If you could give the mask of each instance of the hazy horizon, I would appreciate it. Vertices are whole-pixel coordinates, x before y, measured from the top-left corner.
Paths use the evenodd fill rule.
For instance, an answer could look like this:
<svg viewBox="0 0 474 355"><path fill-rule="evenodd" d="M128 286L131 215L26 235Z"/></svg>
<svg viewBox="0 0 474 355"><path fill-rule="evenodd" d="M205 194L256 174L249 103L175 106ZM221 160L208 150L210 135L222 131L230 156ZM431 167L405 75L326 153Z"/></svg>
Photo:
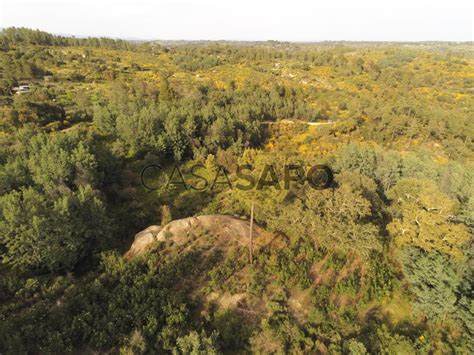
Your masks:
<svg viewBox="0 0 474 355"><path fill-rule="evenodd" d="M108 38L118 40L149 42L217 42L254 43L263 42L292 43L297 44L338 43L342 42L351 43L397 43L402 44L406 43L410 44L425 43L466 43L473 42L473 40L394 40L343 40L345 39L337 40L315 40L313 41L309 40L305 41L301 40L286 40L264 39L257 39L253 40L249 39L192 39L180 38L176 39L158 38L121 37L110 36L106 35L94 35L69 33L53 32L40 28L35 28L24 26L11 26L7 27L0 27L0 31L9 28L27 28L33 30L37 30L49 33L53 35L74 38Z"/></svg>
<svg viewBox="0 0 474 355"><path fill-rule="evenodd" d="M61 2L57 0L36 1L28 0L4 0L1 5L0 27L26 27L63 35L82 37L107 37L131 40L186 41L255 41L310 42L335 41L364 42L429 42L433 41L468 42L473 40L473 5L467 0L455 0L450 2L410 1L405 0L384 4L371 0L362 0L356 7L348 1L338 0L325 5L299 0L294 1L289 5L281 1L263 2L258 3L244 0L234 4L207 0L197 3L188 0L151 2L142 0L133 2L125 0L96 2L90 0Z"/></svg>

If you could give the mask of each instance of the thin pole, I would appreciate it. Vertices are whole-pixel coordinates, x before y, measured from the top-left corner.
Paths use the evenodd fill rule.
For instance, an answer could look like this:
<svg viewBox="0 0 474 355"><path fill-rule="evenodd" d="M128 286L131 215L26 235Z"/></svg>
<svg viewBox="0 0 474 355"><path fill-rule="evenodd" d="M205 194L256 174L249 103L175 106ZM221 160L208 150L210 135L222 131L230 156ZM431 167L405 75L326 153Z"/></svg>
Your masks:
<svg viewBox="0 0 474 355"><path fill-rule="evenodd" d="M253 227L254 209L254 202L252 198L251 207L250 225L249 238L249 250L250 262L252 265L253 261Z"/></svg>

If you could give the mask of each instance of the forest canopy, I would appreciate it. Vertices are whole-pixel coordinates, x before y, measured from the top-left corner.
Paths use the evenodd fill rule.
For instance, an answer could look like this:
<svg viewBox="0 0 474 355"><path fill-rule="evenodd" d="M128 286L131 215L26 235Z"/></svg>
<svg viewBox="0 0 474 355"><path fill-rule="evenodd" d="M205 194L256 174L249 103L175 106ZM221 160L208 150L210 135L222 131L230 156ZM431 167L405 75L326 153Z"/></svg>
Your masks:
<svg viewBox="0 0 474 355"><path fill-rule="evenodd" d="M474 206L474 95L474 54L471 45L459 43L352 43L220 42L166 43L67 37L24 28L10 28L0 31L0 353L116 353L131 354L310 353L351 354L474 353L473 246ZM223 167L235 182L237 165L246 165L259 172L270 165L279 171L287 164L326 164L334 171L334 182L329 189L316 190L305 184L292 184L289 189L244 190L220 188L210 191L159 189L151 192L139 183L141 170L151 163L169 170L178 164L191 179L191 167L199 164L210 172ZM164 227L174 219L213 214L233 216L256 224L270 236L267 242L256 240L249 260L249 248L236 240L225 244L214 231L192 230L182 246L170 237L134 259L123 257L138 232L151 225Z"/></svg>

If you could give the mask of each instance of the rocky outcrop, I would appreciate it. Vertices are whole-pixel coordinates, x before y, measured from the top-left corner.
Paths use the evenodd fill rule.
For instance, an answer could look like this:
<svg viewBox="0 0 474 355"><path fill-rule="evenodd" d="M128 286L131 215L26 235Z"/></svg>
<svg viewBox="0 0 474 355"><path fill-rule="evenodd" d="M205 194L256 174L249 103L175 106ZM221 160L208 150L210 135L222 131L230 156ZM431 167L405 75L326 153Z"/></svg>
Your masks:
<svg viewBox="0 0 474 355"><path fill-rule="evenodd" d="M134 241L130 249L126 254L127 259L145 253L155 241L162 242L170 241L174 244L182 245L188 241L191 236L206 235L210 235L216 238L216 244L225 244L231 242L236 242L247 245L249 242L250 221L226 215L202 215L204 216L191 217L173 221L163 227L155 225L151 226L136 234ZM253 237L256 243L265 232L263 229L254 224L253 229Z"/></svg>

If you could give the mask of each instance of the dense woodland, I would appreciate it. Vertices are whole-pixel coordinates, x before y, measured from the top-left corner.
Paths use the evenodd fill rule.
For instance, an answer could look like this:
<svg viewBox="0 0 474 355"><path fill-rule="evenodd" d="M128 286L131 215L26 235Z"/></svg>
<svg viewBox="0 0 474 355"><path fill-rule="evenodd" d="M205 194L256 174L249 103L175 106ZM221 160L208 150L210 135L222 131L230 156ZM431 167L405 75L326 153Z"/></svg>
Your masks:
<svg viewBox="0 0 474 355"><path fill-rule="evenodd" d="M474 210L474 52L470 43L335 43L297 44L268 41L255 43L210 42L182 43L133 42L101 38L75 39L27 29L9 28L0 32L0 354L42 353L201 354L239 353L356 354L470 354L474 352L473 244ZM241 190L222 187L206 191L179 189L149 191L140 184L140 172L148 163L171 167L178 162L184 169L198 163L213 170L223 166L234 182L237 164L249 164L258 172L268 163L278 168L286 164L327 164L335 171L335 182L330 189L314 190L306 184L284 189ZM249 216L251 200L255 203L255 223L274 235L274 243L257 248L250 264L247 249L237 246L215 251L212 234L199 246L182 249L159 243L147 254L128 261L122 257L137 232L148 226L195 215L214 214ZM245 299L237 307L211 301L215 295ZM29 85L29 92L15 94L13 87ZM327 125L307 125L303 122L335 122Z"/></svg>

